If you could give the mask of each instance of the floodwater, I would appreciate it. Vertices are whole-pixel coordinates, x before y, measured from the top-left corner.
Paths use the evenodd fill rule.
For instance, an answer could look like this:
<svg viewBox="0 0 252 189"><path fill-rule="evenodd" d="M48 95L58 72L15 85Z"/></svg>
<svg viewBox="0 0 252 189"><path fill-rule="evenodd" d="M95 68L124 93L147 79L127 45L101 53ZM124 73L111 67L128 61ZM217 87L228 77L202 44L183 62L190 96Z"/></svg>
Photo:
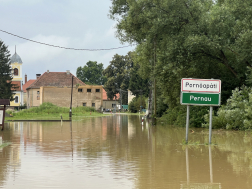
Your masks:
<svg viewBox="0 0 252 189"><path fill-rule="evenodd" d="M113 116L94 118L87 118L81 121L60 123L50 122L16 122L6 123L4 132L0 132L3 142L11 144L0 149L0 187L5 189L16 188L32 189L43 188L77 189L81 188L138 189L160 189L164 188L175 189L220 189L241 189L252 188L252 135L248 132L214 130L212 134L212 145L205 145L208 141L208 129L193 129L189 135L190 145L182 145L185 138L185 128L176 128L161 126L152 127L146 120L142 126L140 116L114 115Z"/></svg>

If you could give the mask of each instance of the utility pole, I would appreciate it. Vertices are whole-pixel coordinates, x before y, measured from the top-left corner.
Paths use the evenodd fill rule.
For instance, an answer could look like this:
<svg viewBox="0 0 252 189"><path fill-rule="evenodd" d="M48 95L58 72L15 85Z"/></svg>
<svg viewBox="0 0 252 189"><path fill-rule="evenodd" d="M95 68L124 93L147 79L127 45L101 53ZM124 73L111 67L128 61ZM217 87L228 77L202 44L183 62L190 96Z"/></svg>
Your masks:
<svg viewBox="0 0 252 189"><path fill-rule="evenodd" d="M154 54L153 69L153 78L154 76L153 83L153 106L154 110L153 111L153 115L152 124L155 125L156 125L156 81L155 74L156 58L156 39L154 39Z"/></svg>
<svg viewBox="0 0 252 189"><path fill-rule="evenodd" d="M120 87L120 111L122 108L122 92L121 94L122 91Z"/></svg>
<svg viewBox="0 0 252 189"><path fill-rule="evenodd" d="M142 94L143 90L140 90L141 96L140 103L141 109L140 110L142 113L142 106L143 108L142 103L143 105L142 100Z"/></svg>
<svg viewBox="0 0 252 189"><path fill-rule="evenodd" d="M70 104L69 117L70 121L72 118L72 101L73 87L73 77L75 76L72 76L72 81L71 94L71 100Z"/></svg>

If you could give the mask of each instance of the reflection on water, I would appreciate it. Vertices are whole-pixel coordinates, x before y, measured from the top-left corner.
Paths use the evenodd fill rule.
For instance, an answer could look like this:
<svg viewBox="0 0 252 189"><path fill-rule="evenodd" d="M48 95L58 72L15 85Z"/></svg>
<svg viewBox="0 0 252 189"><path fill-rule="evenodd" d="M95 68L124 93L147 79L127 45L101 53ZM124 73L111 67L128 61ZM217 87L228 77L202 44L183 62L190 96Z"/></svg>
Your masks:
<svg viewBox="0 0 252 189"><path fill-rule="evenodd" d="M142 126L141 116L114 115L109 117L95 118L88 118L84 120L71 123L35 122L21 122L7 123L4 131L0 133L4 142L11 142L11 145L0 149L0 188L105 188L184 188L252 188L252 150L251 146L252 142L251 133L232 131L213 130L212 141L215 145L204 145L208 140L208 130L196 129L189 137L191 145L181 145L185 135L185 128L177 128L158 126L154 127L145 120Z"/></svg>
<svg viewBox="0 0 252 189"><path fill-rule="evenodd" d="M186 184L181 184L180 188L183 189L188 189L192 188L196 189L199 188L203 188L220 189L221 187L221 183L214 183L213 180L213 173L212 156L212 146L210 145L208 146L209 150L209 168L210 182L208 183L191 183L190 180L189 162L188 147L187 145L185 150L186 154L186 168L187 180Z"/></svg>

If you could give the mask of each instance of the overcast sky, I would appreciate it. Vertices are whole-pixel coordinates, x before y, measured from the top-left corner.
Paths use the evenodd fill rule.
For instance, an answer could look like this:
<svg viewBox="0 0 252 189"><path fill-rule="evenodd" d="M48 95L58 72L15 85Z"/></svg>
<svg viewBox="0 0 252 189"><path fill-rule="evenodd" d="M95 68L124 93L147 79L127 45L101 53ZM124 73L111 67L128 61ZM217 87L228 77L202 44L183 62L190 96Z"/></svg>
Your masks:
<svg viewBox="0 0 252 189"><path fill-rule="evenodd" d="M129 44L121 44L119 40L115 37L115 22L108 18L109 8L111 5L111 0L0 0L1 7L0 16L0 29L29 39L54 45L82 49L91 49L112 48L126 46ZM89 60L103 63L105 69L115 54L125 55L130 51L134 50L134 46L116 50L102 51L82 51L66 50L47 46L27 41L5 33L0 32L0 38L7 46L12 56L15 52L15 44L17 53L21 58L23 62L23 78L26 73L29 79L35 79L35 74L42 74L47 71L62 72L69 70L75 75L77 67L85 65Z"/></svg>

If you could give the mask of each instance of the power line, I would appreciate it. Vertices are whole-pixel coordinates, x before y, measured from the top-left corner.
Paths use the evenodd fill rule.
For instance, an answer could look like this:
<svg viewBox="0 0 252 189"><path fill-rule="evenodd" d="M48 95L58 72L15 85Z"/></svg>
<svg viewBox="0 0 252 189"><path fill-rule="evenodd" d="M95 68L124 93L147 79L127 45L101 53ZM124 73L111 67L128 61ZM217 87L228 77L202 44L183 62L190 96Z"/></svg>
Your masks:
<svg viewBox="0 0 252 189"><path fill-rule="evenodd" d="M85 49L71 48L59 46L45 43L33 40L23 37L20 36L6 31L0 29L0 31L13 36L26 40L32 42L44 45L53 47L58 48L69 50L85 51L101 51L112 50L124 48L129 47L134 45L132 45L124 46L112 48L98 49Z"/></svg>

